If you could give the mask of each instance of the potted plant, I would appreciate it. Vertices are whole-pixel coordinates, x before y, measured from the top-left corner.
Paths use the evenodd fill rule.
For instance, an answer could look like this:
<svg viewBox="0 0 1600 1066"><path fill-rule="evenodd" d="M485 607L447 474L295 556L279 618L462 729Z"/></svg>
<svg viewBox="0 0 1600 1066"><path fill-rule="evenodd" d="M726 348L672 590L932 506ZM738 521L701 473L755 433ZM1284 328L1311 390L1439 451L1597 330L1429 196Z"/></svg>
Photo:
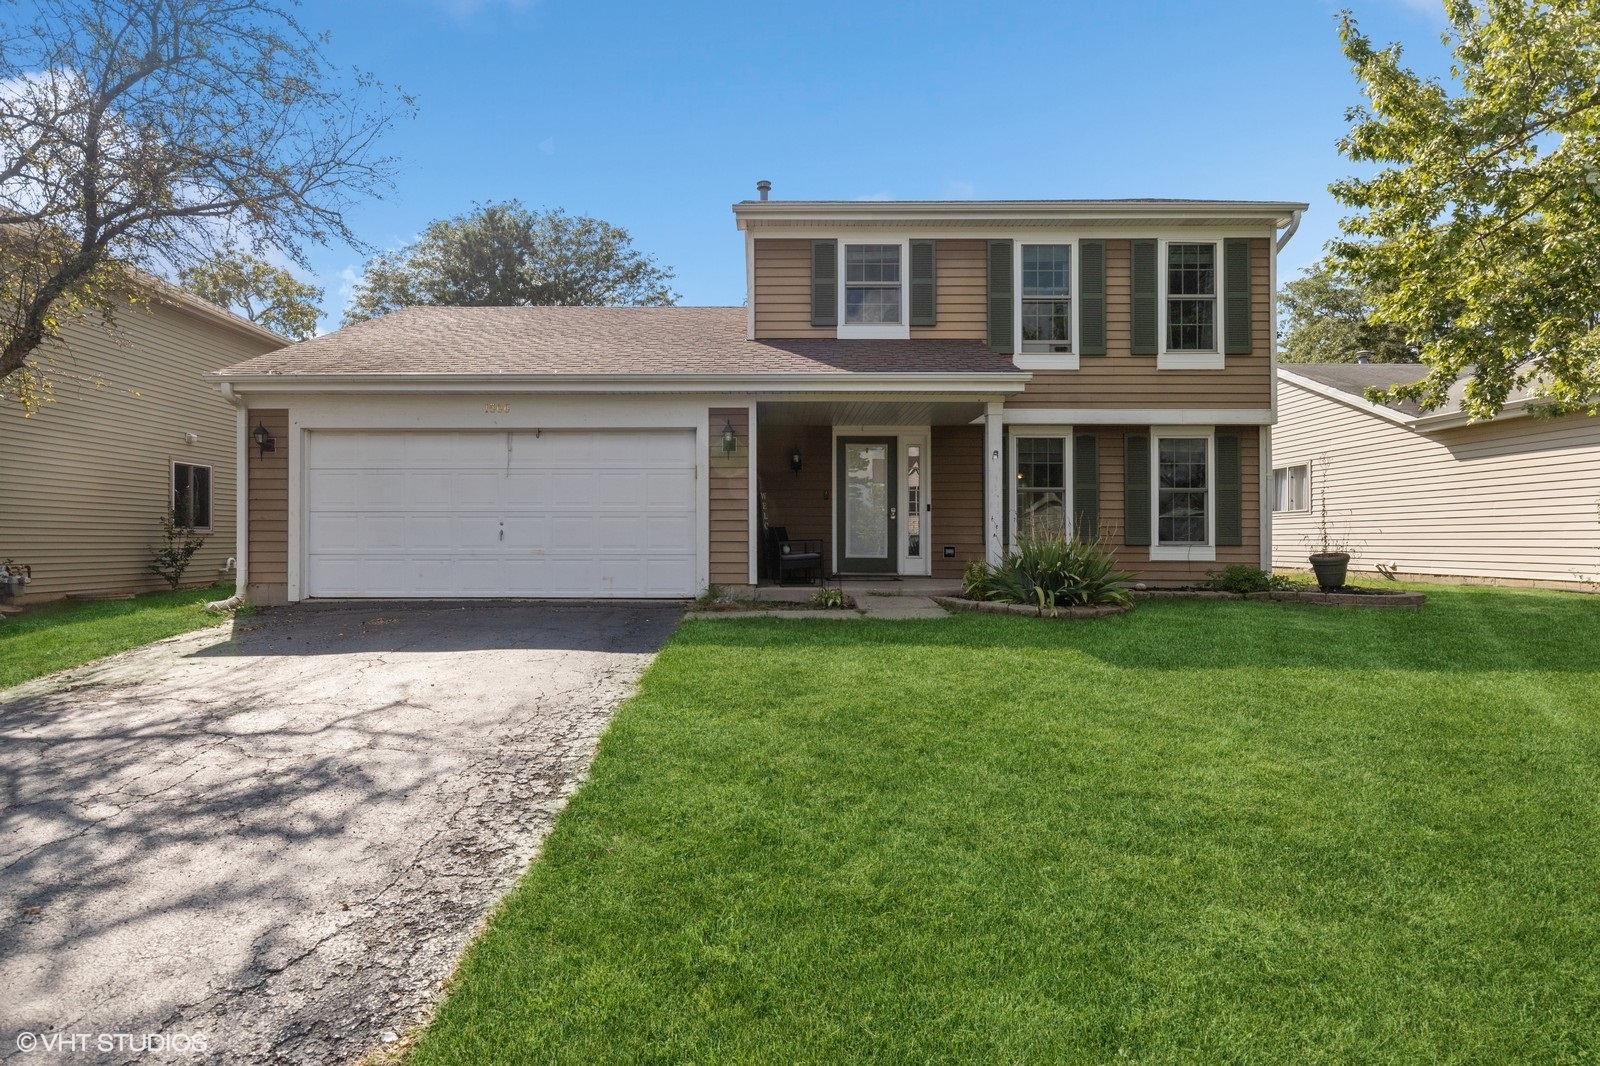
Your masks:
<svg viewBox="0 0 1600 1066"><path fill-rule="evenodd" d="M1325 592L1333 591L1345 585L1351 556L1348 550L1348 540L1330 524L1327 502L1327 461L1323 457L1316 465L1318 483L1321 487L1318 496L1317 524L1315 533L1305 539L1312 549L1309 561L1320 589Z"/></svg>

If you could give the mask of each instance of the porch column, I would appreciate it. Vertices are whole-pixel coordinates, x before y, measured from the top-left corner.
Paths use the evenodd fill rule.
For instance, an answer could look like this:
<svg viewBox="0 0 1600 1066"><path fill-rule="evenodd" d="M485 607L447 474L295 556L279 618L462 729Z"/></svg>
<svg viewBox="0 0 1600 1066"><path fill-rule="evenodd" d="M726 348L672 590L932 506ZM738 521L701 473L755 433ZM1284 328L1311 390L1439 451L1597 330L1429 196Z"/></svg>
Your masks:
<svg viewBox="0 0 1600 1066"><path fill-rule="evenodd" d="M986 560L992 566L1000 564L1003 557L1003 495L1005 484L1003 445L1002 402L987 403L985 419L985 500Z"/></svg>

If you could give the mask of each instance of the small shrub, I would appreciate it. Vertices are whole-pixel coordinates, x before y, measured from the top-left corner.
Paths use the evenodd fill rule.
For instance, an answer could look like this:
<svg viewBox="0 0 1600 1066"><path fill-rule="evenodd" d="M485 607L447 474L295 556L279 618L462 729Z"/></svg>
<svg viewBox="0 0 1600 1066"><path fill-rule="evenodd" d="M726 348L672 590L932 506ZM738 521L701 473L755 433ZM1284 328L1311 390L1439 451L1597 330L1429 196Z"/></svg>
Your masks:
<svg viewBox="0 0 1600 1066"><path fill-rule="evenodd" d="M1242 594L1270 591L1272 587L1272 575L1258 568L1243 564L1235 564L1227 567L1221 572L1206 570L1208 588L1217 591Z"/></svg>
<svg viewBox="0 0 1600 1066"><path fill-rule="evenodd" d="M715 584L709 584L705 590L697 596L693 602L694 607L698 609L708 609L723 601L726 595L726 591L722 586Z"/></svg>
<svg viewBox="0 0 1600 1066"><path fill-rule="evenodd" d="M1041 614L1054 611L1061 606L1129 603L1130 596L1121 584L1134 575L1114 570L1115 558L1098 540L1086 541L1055 536L1019 537L1015 548L997 568L977 563L969 564L963 577L967 598L1037 606Z"/></svg>
<svg viewBox="0 0 1600 1066"><path fill-rule="evenodd" d="M163 516L162 523L163 542L153 549L153 559L145 571L163 577L175 591L180 587L182 579L194 556L204 544L206 537L196 532L186 514L174 510Z"/></svg>
<svg viewBox="0 0 1600 1066"><path fill-rule="evenodd" d="M821 609L845 609L848 605L848 601L841 587L822 586L813 593L808 602L812 608Z"/></svg>

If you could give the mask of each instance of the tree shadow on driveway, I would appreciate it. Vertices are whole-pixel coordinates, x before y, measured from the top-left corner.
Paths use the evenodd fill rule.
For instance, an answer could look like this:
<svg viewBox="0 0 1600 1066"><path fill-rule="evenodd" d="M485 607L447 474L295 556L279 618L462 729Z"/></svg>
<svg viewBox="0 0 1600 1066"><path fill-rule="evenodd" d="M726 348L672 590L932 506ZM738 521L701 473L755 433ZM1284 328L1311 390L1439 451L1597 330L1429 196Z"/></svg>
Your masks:
<svg viewBox="0 0 1600 1066"><path fill-rule="evenodd" d="M216 631L129 653L62 680L83 687L30 690L0 707L0 1056L15 1054L15 1032L204 1033L217 1061L341 1061L422 1012L483 915L521 872L584 771L612 711L675 625L681 609L665 605L493 605L488 607L368 605L271 611L244 621L234 635Z"/></svg>

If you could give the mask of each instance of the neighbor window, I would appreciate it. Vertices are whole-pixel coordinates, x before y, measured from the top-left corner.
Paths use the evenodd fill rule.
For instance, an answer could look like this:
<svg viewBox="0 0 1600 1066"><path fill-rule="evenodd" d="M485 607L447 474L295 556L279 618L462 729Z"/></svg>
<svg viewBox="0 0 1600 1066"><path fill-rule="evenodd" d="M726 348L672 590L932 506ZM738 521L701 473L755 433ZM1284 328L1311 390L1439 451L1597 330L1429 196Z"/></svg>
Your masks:
<svg viewBox="0 0 1600 1066"><path fill-rule="evenodd" d="M845 323L869 325L901 324L901 246L897 244L879 245L847 245L845 249Z"/></svg>
<svg viewBox="0 0 1600 1066"><path fill-rule="evenodd" d="M1015 529L1019 537L1051 537L1064 535L1066 531L1066 473L1067 465L1066 442L1062 437L1018 437L1015 442Z"/></svg>
<svg viewBox="0 0 1600 1066"><path fill-rule="evenodd" d="M207 466L175 462L172 467L172 509L175 521L182 525L189 525L199 529L210 529L212 524L212 468Z"/></svg>
<svg viewBox="0 0 1600 1066"><path fill-rule="evenodd" d="M1169 243L1167 247L1166 351L1217 352L1217 245L1210 243Z"/></svg>
<svg viewBox="0 0 1600 1066"><path fill-rule="evenodd" d="M1205 545L1209 543L1208 500L1208 461L1209 437L1158 437L1157 442L1157 544L1163 546Z"/></svg>
<svg viewBox="0 0 1600 1066"><path fill-rule="evenodd" d="M1274 512L1291 511L1303 511L1309 509L1309 464L1294 465L1273 470L1273 508Z"/></svg>
<svg viewBox="0 0 1600 1066"><path fill-rule="evenodd" d="M1070 300L1071 292L1071 245L1023 245L1021 249L1021 339L1023 352L1071 352Z"/></svg>

